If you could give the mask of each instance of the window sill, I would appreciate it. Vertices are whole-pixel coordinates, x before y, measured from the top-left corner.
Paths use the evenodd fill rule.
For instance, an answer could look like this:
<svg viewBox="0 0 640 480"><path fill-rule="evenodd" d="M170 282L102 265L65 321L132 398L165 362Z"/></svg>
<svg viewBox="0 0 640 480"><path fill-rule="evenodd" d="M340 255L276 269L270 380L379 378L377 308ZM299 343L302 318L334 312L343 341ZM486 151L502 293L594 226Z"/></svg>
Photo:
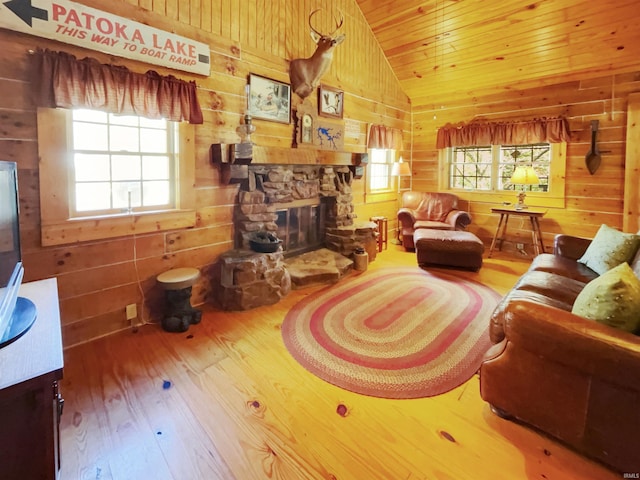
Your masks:
<svg viewBox="0 0 640 480"><path fill-rule="evenodd" d="M42 224L41 230L43 246L53 246L97 240L161 231L194 227L196 223L196 215L195 210L173 210L169 211L143 212L128 215L102 216L68 219L64 221Z"/></svg>
<svg viewBox="0 0 640 480"><path fill-rule="evenodd" d="M379 190L381 191L368 192L365 197L365 203L373 203L382 202L393 201L397 200L398 196L398 192L393 190Z"/></svg>
<svg viewBox="0 0 640 480"><path fill-rule="evenodd" d="M471 202L496 203L503 203L507 202L515 204L517 202L518 192L514 191L505 192L450 189L445 191L454 194L459 198ZM550 193L527 192L525 203L532 207L544 207L565 208L565 198L554 196Z"/></svg>

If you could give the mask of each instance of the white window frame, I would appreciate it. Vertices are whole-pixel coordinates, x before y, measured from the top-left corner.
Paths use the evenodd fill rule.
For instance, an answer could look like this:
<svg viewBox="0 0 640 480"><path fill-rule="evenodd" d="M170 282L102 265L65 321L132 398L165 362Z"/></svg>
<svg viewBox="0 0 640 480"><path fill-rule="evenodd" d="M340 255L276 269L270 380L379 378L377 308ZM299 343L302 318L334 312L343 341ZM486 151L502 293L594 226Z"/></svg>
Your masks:
<svg viewBox="0 0 640 480"><path fill-rule="evenodd" d="M157 131L164 131L166 135L165 151L145 152L139 144L137 149L130 148L125 151L112 150L108 147L98 151L96 142L92 142L87 150L73 149L69 154L90 155L109 157L109 171L112 172L114 158L123 155L130 157L137 157L141 163L144 157L151 158L158 156L167 158L169 167L166 177L161 180L168 181L170 188L169 197L166 203L152 206L132 205L132 196L129 192L129 201L127 207L112 207L101 210L78 210L78 200L76 194L76 186L85 184L90 188L94 188L94 179L88 180L78 180L77 173L72 159L69 171L71 175L69 179L69 209L71 218L112 215L145 211L170 210L175 209L176 201L175 195L176 185L177 166L179 151L178 129L176 122L164 121L165 129L159 128L157 124L152 127L131 124L132 119L138 122L141 117L127 116L124 120L130 123L119 123L117 118L111 114L103 113L105 121L92 119L77 119L74 114L75 110L71 110L67 118L68 122L67 131L75 137L75 123L104 126L106 133L104 140L109 144L112 128L124 127L128 129L135 128L140 139L144 129L150 128ZM101 178L97 183L108 184L111 192L115 184L136 184L141 185L145 182L142 162L139 169L140 177L135 176L125 180L113 179L110 174L108 178ZM144 186L140 190L141 201L144 194ZM70 144L78 146L72 137ZM111 202L115 201L112 193ZM136 171L130 167L129 171Z"/></svg>
<svg viewBox="0 0 640 480"><path fill-rule="evenodd" d="M527 192L527 204L540 207L565 207L565 184L566 162L566 143L551 143L551 155L549 179L549 186L547 191L535 191ZM455 194L460 198L469 201L493 203L515 203L518 190L482 190L455 188L450 187L450 161L453 151L452 147L439 150L439 190L448 191ZM496 188L498 182L497 178L500 146L492 146L493 155L492 178L492 185Z"/></svg>
<svg viewBox="0 0 640 480"><path fill-rule="evenodd" d="M396 151L392 149L369 149L369 168L367 168L367 192L371 194L388 193L394 191L394 184L393 179L391 176L391 169L396 157ZM374 178L386 178L386 186L374 188L372 184ZM386 175L380 175L374 176L374 166L386 167ZM384 161L378 161L381 160L384 155Z"/></svg>
<svg viewBox="0 0 640 480"><path fill-rule="evenodd" d="M178 124L179 152L175 167L175 207L163 210L143 211L101 215L74 216L71 206L72 192L72 154L70 128L71 109L38 108L38 144L40 159L40 196L42 245L47 246L110 238L149 232L193 227L196 223L195 204L195 171L194 126L183 122Z"/></svg>

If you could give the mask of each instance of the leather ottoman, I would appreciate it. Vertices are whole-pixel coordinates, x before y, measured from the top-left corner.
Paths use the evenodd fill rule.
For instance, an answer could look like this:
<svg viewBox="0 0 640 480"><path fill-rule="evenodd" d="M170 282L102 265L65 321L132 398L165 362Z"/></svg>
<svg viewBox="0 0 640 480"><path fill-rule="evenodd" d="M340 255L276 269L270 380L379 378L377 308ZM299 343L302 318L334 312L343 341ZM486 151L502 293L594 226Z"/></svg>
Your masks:
<svg viewBox="0 0 640 480"><path fill-rule="evenodd" d="M414 241L418 265L441 265L477 270L482 266L482 257L484 250L484 244L472 232L456 230L441 230L419 229L414 232Z"/></svg>

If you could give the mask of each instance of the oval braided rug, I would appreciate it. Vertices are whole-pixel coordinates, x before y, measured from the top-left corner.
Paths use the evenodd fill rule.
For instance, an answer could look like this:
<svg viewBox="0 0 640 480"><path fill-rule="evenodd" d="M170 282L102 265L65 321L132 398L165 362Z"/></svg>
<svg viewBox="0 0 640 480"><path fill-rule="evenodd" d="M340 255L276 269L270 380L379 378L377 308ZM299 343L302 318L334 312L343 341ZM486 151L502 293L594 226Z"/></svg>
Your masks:
<svg viewBox="0 0 640 480"><path fill-rule="evenodd" d="M493 290L479 283L440 272L427 272L416 267L402 267L369 271L309 295L290 310L282 324L283 340L291 355L307 370L326 381L353 392L384 398L415 398L433 396L455 388L471 378L480 366L483 356L491 344L488 333L490 315L501 297Z"/></svg>

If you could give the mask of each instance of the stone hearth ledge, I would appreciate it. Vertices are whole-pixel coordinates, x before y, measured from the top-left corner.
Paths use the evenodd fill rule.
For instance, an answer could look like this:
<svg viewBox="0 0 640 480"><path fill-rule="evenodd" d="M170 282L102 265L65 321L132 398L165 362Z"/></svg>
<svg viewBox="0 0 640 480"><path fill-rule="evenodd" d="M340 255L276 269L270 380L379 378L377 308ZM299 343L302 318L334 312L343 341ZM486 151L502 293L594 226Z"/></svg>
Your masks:
<svg viewBox="0 0 640 480"><path fill-rule="evenodd" d="M342 255L326 248L319 249L286 259L285 264L291 279L292 287L295 289L321 283L336 283L353 270L353 261Z"/></svg>
<svg viewBox="0 0 640 480"><path fill-rule="evenodd" d="M285 265L282 250L274 253L259 253L243 249L236 249L223 253L216 264L214 286L217 282L220 288L214 288L216 304L225 311L246 310L261 306L274 304L287 295L291 289L291 278Z"/></svg>

